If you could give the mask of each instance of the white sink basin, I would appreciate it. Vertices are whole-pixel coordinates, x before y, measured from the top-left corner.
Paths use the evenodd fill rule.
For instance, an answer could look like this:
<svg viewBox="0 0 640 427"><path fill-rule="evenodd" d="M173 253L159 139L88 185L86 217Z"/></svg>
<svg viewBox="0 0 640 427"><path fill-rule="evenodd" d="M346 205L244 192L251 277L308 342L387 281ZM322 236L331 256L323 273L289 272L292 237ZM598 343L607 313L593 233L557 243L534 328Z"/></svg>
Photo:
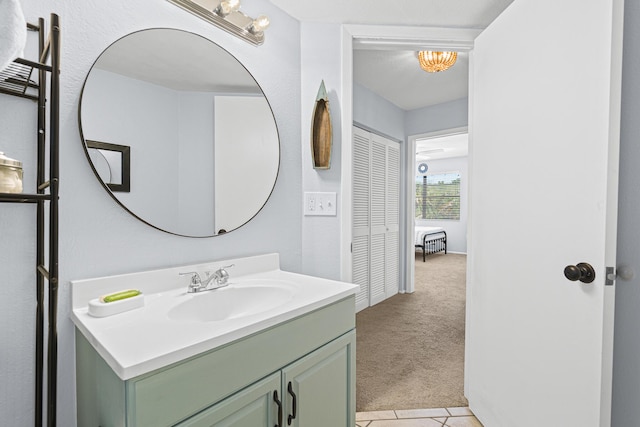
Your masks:
<svg viewBox="0 0 640 427"><path fill-rule="evenodd" d="M290 301L294 294L293 288L283 284L271 284L263 285L237 285L231 284L222 288L187 295L185 301L178 304L169 310L167 315L170 319L180 321L188 321L213 322L240 318L257 314L276 308Z"/></svg>
<svg viewBox="0 0 640 427"><path fill-rule="evenodd" d="M358 287L350 284L280 270L278 254L267 254L251 257L217 261L121 275L72 281L72 296L73 310L70 318L122 381L136 377L230 343L354 295ZM144 297L144 306L107 317L95 317L88 313L88 303L102 295L130 288L140 289ZM181 279L179 273L191 271L211 271L229 264L235 264L228 287L200 293L187 293L186 277Z"/></svg>

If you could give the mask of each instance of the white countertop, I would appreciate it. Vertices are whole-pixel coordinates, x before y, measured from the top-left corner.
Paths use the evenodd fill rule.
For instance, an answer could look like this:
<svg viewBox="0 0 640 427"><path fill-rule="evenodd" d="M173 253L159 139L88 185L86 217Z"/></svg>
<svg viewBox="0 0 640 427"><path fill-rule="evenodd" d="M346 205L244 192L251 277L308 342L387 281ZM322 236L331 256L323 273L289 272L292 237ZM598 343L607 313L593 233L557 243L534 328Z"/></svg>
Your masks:
<svg viewBox="0 0 640 427"><path fill-rule="evenodd" d="M215 348L312 311L355 294L358 289L357 285L283 271L279 269L279 259L277 253L254 257L220 261L203 264L71 282L73 307L71 318L74 324L121 379L126 380ZM177 276L179 272L213 270L229 264L235 264L230 273L229 287L265 283L278 283L291 291L290 297L280 305L259 313L220 321L176 320L168 316L169 311L179 303L208 294L218 292L216 290L193 294L186 294L188 278ZM93 317L88 312L88 302L104 294L128 288L140 289L143 293L145 306L107 317Z"/></svg>

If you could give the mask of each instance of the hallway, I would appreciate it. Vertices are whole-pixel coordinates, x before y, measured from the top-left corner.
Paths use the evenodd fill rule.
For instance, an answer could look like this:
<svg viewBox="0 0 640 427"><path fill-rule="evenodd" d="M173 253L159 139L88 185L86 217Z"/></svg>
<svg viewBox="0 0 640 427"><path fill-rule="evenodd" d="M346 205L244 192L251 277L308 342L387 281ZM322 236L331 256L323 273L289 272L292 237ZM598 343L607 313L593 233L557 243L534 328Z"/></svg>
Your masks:
<svg viewBox="0 0 640 427"><path fill-rule="evenodd" d="M426 262L422 262L422 254L416 254L416 288L413 294L398 294L380 303L359 312L356 316L357 343L356 396L356 411L374 411L399 409L464 407L468 404L463 392L465 330L466 255L441 253L428 256Z"/></svg>

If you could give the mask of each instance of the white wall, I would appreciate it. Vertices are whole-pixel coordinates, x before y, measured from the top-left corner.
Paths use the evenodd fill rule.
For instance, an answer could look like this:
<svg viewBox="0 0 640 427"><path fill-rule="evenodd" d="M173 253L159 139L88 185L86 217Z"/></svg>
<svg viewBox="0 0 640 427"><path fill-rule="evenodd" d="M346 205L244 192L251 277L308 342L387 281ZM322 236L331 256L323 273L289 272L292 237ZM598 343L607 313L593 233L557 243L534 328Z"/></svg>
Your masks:
<svg viewBox="0 0 640 427"><path fill-rule="evenodd" d="M439 130L463 127L468 125L468 98L461 99L415 110L408 111L405 116L405 132L407 136L422 134Z"/></svg>
<svg viewBox="0 0 640 427"><path fill-rule="evenodd" d="M182 235L211 236L221 229L231 231L246 223L260 210L271 192L277 173L279 158L277 132L269 104L262 96L217 96L213 93L179 91L94 68L83 90L81 120L85 139L131 146L131 192L116 192L115 196L132 212L158 228ZM168 194L178 196L175 200L166 198ZM217 201L214 205L214 193Z"/></svg>
<svg viewBox="0 0 640 427"><path fill-rule="evenodd" d="M341 56L341 26L333 24L301 23L301 61L302 75L301 136L300 143L302 148L301 155L303 191L337 192L338 204L340 199L341 147L341 100L342 86L340 70ZM337 206L338 216L304 216L302 222L302 268L305 273L331 279L340 279L340 206ZM310 149L311 119L315 101L322 79L328 94L333 133L333 144L331 158L331 168L327 170L313 169ZM297 212L302 216L302 205Z"/></svg>
<svg viewBox="0 0 640 427"><path fill-rule="evenodd" d="M174 230L177 224L179 203L170 204L161 196L166 193L178 194L178 170L176 162L178 158L179 125L176 119L179 105L178 92L162 87L99 69L93 69L84 87L81 116L84 139L131 146L131 177L132 185L130 193L119 192L115 195L136 215L163 229Z"/></svg>
<svg viewBox="0 0 640 427"><path fill-rule="evenodd" d="M131 272L269 252L280 252L283 269L300 272L302 267L301 232L300 30L299 23L265 0L244 1L242 10L254 16L263 13L270 17L272 23L263 46L255 47L220 30L167 2L149 0L73 1L22 0L26 19L32 22L53 12L60 14L62 34L60 134L61 138L60 253L58 414L58 426L75 426L74 330L69 318L70 303L69 280ZM161 232L140 222L127 213L108 196L94 176L84 154L78 128L78 102L83 81L95 59L111 43L129 32L151 27L170 27L195 32L216 42L236 56L250 70L269 100L277 122L281 144L281 163L278 182L269 202L249 224L227 235L202 239L185 238ZM33 395L35 291L35 275L34 206L4 204L0 209L0 271L2 278L0 289L0 403L0 417L3 425L18 426L33 425L34 401ZM4 96L0 100L0 145L11 157L24 160L26 172L26 191L35 191L33 179L36 129L34 103ZM35 43L34 34L30 34L30 41Z"/></svg>
<svg viewBox="0 0 640 427"><path fill-rule="evenodd" d="M363 86L358 84L354 83L353 88L353 118L354 124L363 126L367 129L392 138L399 141L404 141L405 137L404 121L406 112L387 100L372 92Z"/></svg>
<svg viewBox="0 0 640 427"><path fill-rule="evenodd" d="M438 226L444 228L447 233L447 246L448 252L466 253L467 249L467 223L468 201L468 159L466 156L453 158L427 161L429 167L428 172L429 175L434 174L459 171L461 177L460 190L460 220L428 220L416 219L415 225L430 226ZM416 175L420 175L417 171L417 165L423 161L416 163Z"/></svg>

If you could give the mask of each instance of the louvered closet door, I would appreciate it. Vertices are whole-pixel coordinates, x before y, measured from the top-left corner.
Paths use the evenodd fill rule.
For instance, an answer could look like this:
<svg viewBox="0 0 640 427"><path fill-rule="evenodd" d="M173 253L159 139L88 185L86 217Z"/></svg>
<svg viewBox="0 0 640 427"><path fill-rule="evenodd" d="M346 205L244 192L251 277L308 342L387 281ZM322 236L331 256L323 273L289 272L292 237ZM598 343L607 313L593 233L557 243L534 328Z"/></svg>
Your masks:
<svg viewBox="0 0 640 427"><path fill-rule="evenodd" d="M400 155L399 144L392 142L388 142L387 149L386 178L386 206L385 217L386 223L385 246L385 294L387 299L399 292L399 212L400 188Z"/></svg>
<svg viewBox="0 0 640 427"><path fill-rule="evenodd" d="M353 134L353 162L352 193L353 197L352 228L352 282L360 286L360 290L356 296L356 310L358 311L369 306L369 232L370 228L369 213L370 157L370 137L369 133L354 127Z"/></svg>
<svg viewBox="0 0 640 427"><path fill-rule="evenodd" d="M371 153L370 214L371 227L370 242L370 305L377 304L386 298L386 235L387 231L386 222L386 187L387 170L386 163L387 146L383 138L373 135L371 142Z"/></svg>
<svg viewBox="0 0 640 427"><path fill-rule="evenodd" d="M399 278L399 216L400 152L398 143L354 127L353 154L353 227L352 272L353 282L362 286L356 297L356 311L378 303L398 292Z"/></svg>

